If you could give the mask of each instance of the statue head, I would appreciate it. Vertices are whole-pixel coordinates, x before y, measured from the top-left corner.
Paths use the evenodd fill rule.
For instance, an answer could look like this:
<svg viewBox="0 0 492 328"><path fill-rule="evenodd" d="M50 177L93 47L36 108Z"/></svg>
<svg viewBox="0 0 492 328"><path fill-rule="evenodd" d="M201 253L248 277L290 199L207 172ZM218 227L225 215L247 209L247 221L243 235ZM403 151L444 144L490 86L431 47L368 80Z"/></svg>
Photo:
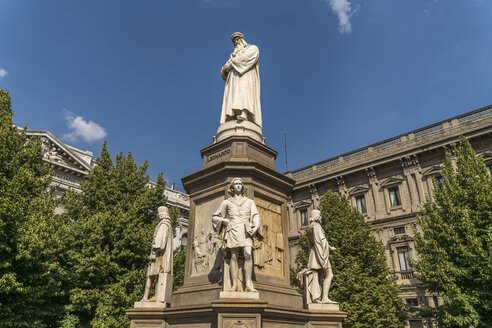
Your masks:
<svg viewBox="0 0 492 328"><path fill-rule="evenodd" d="M321 212L318 210L312 210L311 212L311 216L309 220L309 222L316 222L320 223L321 221Z"/></svg>
<svg viewBox="0 0 492 328"><path fill-rule="evenodd" d="M169 219L170 221L170 217L168 212L168 208L165 206L160 206L157 210L159 219Z"/></svg>
<svg viewBox="0 0 492 328"><path fill-rule="evenodd" d="M236 32L231 35L231 40L233 43L235 48L236 48L240 45L243 46L247 45L247 44L242 33L238 32Z"/></svg>
<svg viewBox="0 0 492 328"><path fill-rule="evenodd" d="M233 178L231 182L228 189L228 193L232 196L236 194L236 193L242 195L245 193L246 189L241 178Z"/></svg>

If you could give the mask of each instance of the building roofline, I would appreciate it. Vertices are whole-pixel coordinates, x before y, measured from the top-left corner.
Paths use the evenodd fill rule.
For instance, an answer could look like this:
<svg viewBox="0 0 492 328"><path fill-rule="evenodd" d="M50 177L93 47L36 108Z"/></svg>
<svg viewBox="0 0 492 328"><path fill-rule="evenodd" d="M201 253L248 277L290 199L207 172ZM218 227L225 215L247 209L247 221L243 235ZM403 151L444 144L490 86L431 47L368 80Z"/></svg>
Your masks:
<svg viewBox="0 0 492 328"><path fill-rule="evenodd" d="M353 150L346 153L340 154L322 161L308 165L298 169L286 172L285 174L294 174L301 171L308 169L311 167L321 165L325 163L329 163L331 161L335 161L342 157L349 157L350 155L365 151L370 147L374 148L391 142L402 138L411 134L415 135L441 125L448 122L457 121L461 123L463 121L467 121L474 118L475 114L479 114L483 112L488 112L484 115L492 114L492 104L472 111L437 122L396 136Z"/></svg>

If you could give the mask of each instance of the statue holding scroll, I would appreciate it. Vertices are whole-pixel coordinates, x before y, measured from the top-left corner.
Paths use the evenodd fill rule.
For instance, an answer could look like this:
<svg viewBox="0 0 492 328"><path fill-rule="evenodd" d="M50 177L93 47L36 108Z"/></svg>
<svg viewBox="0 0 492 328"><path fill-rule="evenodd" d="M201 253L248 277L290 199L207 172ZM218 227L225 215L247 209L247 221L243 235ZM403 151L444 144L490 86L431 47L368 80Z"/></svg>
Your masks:
<svg viewBox="0 0 492 328"><path fill-rule="evenodd" d="M253 238L263 239L260 231L261 223L257 208L253 200L243 196L245 189L243 182L240 178L234 178L230 183L228 192L231 196L223 201L217 211L213 214L212 219L214 229L223 236L223 247L230 257L230 265L229 272L224 272L225 280L230 279L230 287L224 280L224 291L233 292L241 291L240 288L239 269L243 270L244 282L243 291L250 292L257 292L252 283L253 261L252 257L253 243ZM241 269L239 264L240 250L244 259L243 267Z"/></svg>

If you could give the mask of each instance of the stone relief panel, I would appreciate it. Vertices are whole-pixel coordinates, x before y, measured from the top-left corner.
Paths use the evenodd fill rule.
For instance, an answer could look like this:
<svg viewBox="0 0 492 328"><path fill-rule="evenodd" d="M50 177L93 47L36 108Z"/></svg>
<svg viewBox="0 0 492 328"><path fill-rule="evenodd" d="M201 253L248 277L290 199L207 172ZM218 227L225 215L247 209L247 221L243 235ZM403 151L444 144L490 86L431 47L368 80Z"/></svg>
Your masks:
<svg viewBox="0 0 492 328"><path fill-rule="evenodd" d="M264 199L255 196L254 200L260 215L262 226L262 231L264 238L262 241L255 240L254 251L254 257L255 271L263 274L280 277L284 277L283 268L285 257L284 242L282 220L281 206Z"/></svg>
<svg viewBox="0 0 492 328"><path fill-rule="evenodd" d="M192 244L193 254L191 276L208 275L213 271L217 271L218 275L220 275L220 269L222 262L222 242L220 237L214 231L212 225L212 215L219 207L224 198L222 194L216 197L196 204L195 211L194 236Z"/></svg>

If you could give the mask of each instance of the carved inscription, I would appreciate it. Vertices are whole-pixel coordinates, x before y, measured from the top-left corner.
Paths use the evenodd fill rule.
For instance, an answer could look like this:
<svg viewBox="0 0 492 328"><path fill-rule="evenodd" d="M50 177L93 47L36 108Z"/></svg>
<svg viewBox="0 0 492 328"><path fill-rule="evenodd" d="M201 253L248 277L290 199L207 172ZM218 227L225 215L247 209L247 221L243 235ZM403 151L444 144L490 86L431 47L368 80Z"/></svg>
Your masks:
<svg viewBox="0 0 492 328"><path fill-rule="evenodd" d="M228 148L226 149L221 151L217 153L210 155L207 159L207 163L215 160L230 154L231 150L232 149Z"/></svg>

